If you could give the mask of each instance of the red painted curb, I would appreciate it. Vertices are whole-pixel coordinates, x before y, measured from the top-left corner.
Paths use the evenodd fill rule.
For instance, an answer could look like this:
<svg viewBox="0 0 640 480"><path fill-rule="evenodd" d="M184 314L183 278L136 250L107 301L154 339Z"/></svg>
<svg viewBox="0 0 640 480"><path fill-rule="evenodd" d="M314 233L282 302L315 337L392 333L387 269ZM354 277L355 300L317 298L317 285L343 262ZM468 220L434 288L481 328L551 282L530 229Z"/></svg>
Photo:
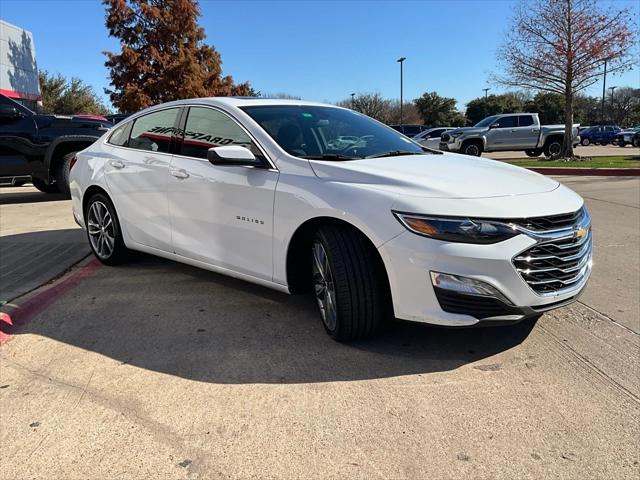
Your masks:
<svg viewBox="0 0 640 480"><path fill-rule="evenodd" d="M21 327L25 325L37 315L49 307L69 291L95 272L101 267L101 263L94 258L85 265L69 273L53 283L49 288L45 287L28 297L24 303L15 305L9 304L2 308L10 307L8 311L0 312L0 345L6 343Z"/></svg>
<svg viewBox="0 0 640 480"><path fill-rule="evenodd" d="M524 167L530 170L546 175L569 175L592 176L640 176L640 168L597 168L555 167L544 167L540 168L536 167Z"/></svg>

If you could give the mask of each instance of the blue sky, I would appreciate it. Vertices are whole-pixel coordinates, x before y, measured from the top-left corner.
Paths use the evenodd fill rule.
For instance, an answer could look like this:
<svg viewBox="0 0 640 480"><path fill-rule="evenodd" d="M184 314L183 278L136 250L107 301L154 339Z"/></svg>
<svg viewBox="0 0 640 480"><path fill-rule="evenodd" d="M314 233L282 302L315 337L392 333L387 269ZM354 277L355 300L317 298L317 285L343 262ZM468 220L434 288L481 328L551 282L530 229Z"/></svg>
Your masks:
<svg viewBox="0 0 640 480"><path fill-rule="evenodd" d="M426 90L456 98L462 109L467 101L483 94L482 87L492 87L491 93L501 92L501 88L487 83L488 75L496 69L495 50L504 35L513 2L508 0L490 1L459 0L455 1L321 1L222 1L202 0L200 22L207 34L207 42L215 46L222 56L224 74L230 74L238 81L249 80L257 90L270 93L283 92L318 101L336 101L348 97L351 92L377 91L390 98L399 97L399 67L395 59L405 55L404 80L405 99L413 99ZM104 66L103 50L118 50L118 42L108 37L104 22L105 11L99 0L0 0L0 18L33 32L39 68L69 76L78 76L101 92L108 84L107 70ZM608 85L640 87L640 69L636 69L618 77L608 78ZM636 18L640 18L640 1L614 0L615 6L634 8ZM588 94L599 95L602 84L592 87Z"/></svg>

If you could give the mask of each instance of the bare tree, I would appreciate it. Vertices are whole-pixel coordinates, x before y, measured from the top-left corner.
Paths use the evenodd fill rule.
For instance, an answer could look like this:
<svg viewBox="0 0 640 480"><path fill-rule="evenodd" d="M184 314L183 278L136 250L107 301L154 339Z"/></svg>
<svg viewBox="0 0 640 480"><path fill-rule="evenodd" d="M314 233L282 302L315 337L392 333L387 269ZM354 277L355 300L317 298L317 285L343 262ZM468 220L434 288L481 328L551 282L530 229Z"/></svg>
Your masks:
<svg viewBox="0 0 640 480"><path fill-rule="evenodd" d="M391 105L391 101L383 98L381 94L377 92L373 93L360 93L349 99L338 102L338 105L347 108L351 109L383 122L387 122Z"/></svg>
<svg viewBox="0 0 640 480"><path fill-rule="evenodd" d="M594 84L600 79L605 61L608 65L607 70L611 73L618 73L631 68L635 62L631 52L636 39L632 12L628 9L605 9L595 0L522 0L514 12L511 28L498 52L498 58L505 74L494 78L501 84L513 87L520 87L562 94L565 99L564 117L565 127L563 156L573 156L572 138L573 110L573 101L576 94Z"/></svg>

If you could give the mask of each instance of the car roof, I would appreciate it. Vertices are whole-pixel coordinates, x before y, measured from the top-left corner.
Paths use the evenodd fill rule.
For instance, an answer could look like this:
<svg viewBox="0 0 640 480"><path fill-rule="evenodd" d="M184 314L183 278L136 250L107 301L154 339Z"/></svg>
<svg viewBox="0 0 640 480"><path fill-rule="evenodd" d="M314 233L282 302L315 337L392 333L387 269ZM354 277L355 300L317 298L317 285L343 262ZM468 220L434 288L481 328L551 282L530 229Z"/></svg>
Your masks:
<svg viewBox="0 0 640 480"><path fill-rule="evenodd" d="M181 103L191 103L195 102L202 103L210 103L216 105L224 105L237 107L254 106L266 106L287 105L310 106L327 106L339 108L334 105L330 105L325 103L315 102L293 99L277 99L249 97L233 97L213 97L197 98L177 101Z"/></svg>

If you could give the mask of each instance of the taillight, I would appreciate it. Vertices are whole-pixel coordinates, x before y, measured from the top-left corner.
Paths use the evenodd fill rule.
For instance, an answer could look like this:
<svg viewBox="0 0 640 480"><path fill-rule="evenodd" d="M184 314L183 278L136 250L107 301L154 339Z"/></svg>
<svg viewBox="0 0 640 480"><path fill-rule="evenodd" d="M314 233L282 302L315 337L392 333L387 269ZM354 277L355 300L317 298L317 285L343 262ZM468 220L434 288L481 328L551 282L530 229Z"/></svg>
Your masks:
<svg viewBox="0 0 640 480"><path fill-rule="evenodd" d="M69 165L69 170L71 170L76 163L77 161L77 155L74 155L71 159Z"/></svg>

